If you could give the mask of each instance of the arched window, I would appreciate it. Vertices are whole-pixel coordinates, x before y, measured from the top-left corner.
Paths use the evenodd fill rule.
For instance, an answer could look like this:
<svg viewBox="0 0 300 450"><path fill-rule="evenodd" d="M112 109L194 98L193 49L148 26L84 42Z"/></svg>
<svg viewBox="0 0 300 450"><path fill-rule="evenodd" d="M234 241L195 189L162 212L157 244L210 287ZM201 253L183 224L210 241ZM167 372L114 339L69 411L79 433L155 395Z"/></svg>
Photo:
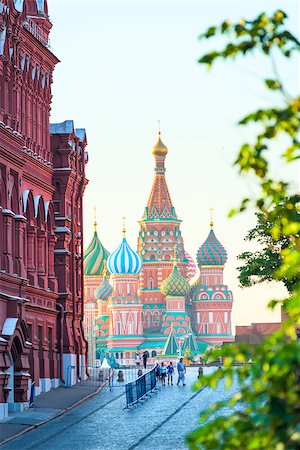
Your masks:
<svg viewBox="0 0 300 450"><path fill-rule="evenodd" d="M153 357L155 357L157 354L158 353L154 350L152 350L151 355Z"/></svg>
<svg viewBox="0 0 300 450"><path fill-rule="evenodd" d="M152 290L153 288L153 278L151 277L149 277L149 289Z"/></svg>
<svg viewBox="0 0 300 450"><path fill-rule="evenodd" d="M54 261L54 251L55 245L57 238L54 232L55 227L54 210L52 202L48 203L50 204L45 203L48 207L46 222L47 236L46 249L48 261L47 268L48 281L48 285L49 289L53 291L57 291L57 279L55 274Z"/></svg>
<svg viewBox="0 0 300 450"><path fill-rule="evenodd" d="M46 256L48 252L47 239L45 225L46 227L45 219L45 215L44 202L41 196L38 200L37 216L36 220L37 228L37 260L38 282L39 287L47 288L46 278L47 280L47 272L48 260Z"/></svg>
<svg viewBox="0 0 300 450"><path fill-rule="evenodd" d="M2 209L5 208L6 193L5 184L5 167L0 165L0 270L4 268L4 240L5 238L4 233L4 229L3 218Z"/></svg>
<svg viewBox="0 0 300 450"><path fill-rule="evenodd" d="M26 259L27 276L31 285L37 285L36 259L37 251L37 234L35 217L34 210L34 202L32 192L30 191L27 199L26 204L23 205L25 214L27 219L26 239L27 243L27 261Z"/></svg>

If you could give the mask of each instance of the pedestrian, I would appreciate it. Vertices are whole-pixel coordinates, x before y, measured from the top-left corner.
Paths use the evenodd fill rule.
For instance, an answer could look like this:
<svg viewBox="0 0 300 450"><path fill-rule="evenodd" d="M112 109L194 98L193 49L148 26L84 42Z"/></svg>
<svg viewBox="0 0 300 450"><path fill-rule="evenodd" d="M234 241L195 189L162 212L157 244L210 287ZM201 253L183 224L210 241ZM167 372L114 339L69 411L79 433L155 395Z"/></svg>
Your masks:
<svg viewBox="0 0 300 450"><path fill-rule="evenodd" d="M198 379L199 379L203 376L204 370L203 372L203 368L201 364L200 367L198 369Z"/></svg>
<svg viewBox="0 0 300 450"><path fill-rule="evenodd" d="M167 374L167 370L165 365L164 362L162 362L161 367L161 382L164 387L165 385L166 376Z"/></svg>
<svg viewBox="0 0 300 450"><path fill-rule="evenodd" d="M155 367L156 368L154 368L157 381L158 380L160 380L161 371L161 367L160 366L157 361Z"/></svg>
<svg viewBox="0 0 300 450"><path fill-rule="evenodd" d="M177 365L178 375L178 380L177 384L178 386L181 380L182 382L184 387L186 385L185 380L186 366L184 362L183 363L183 359L181 356L180 360Z"/></svg>
<svg viewBox="0 0 300 450"><path fill-rule="evenodd" d="M170 381L172 386L173 384L173 379L174 367L172 362L171 361L168 367L167 366L168 382L168 386L170 383Z"/></svg>
<svg viewBox="0 0 300 450"><path fill-rule="evenodd" d="M136 353L135 360L137 368L138 366L139 368L140 364L141 358L139 353L137 351Z"/></svg>
<svg viewBox="0 0 300 450"><path fill-rule="evenodd" d="M147 367L147 362L148 356L148 352L145 351L142 356L143 360L143 365L146 370Z"/></svg>

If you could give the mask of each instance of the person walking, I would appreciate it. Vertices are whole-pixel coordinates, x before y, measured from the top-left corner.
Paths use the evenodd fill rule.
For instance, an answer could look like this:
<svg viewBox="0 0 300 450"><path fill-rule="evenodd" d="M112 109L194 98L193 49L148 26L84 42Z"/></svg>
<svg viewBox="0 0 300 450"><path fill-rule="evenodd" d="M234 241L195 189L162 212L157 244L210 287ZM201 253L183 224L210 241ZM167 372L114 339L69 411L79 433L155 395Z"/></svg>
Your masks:
<svg viewBox="0 0 300 450"><path fill-rule="evenodd" d="M167 370L164 362L162 362L161 367L161 382L164 387L165 385L166 378L167 372Z"/></svg>
<svg viewBox="0 0 300 450"><path fill-rule="evenodd" d="M168 382L168 386L170 383L170 381L172 386L173 384L173 379L174 367L172 362L171 361L168 367L167 366Z"/></svg>
<svg viewBox="0 0 300 450"><path fill-rule="evenodd" d="M157 361L155 367L156 368L154 368L157 381L158 380L160 380L161 371L161 367L160 366Z"/></svg>
<svg viewBox="0 0 300 450"><path fill-rule="evenodd" d="M200 379L203 375L204 373L202 365L200 365L198 369L198 379Z"/></svg>
<svg viewBox="0 0 300 450"><path fill-rule="evenodd" d="M148 356L148 352L145 351L142 356L143 361L143 365L146 370L147 367L147 362Z"/></svg>
<svg viewBox="0 0 300 450"><path fill-rule="evenodd" d="M135 360L137 368L138 367L140 366L141 357L139 353L137 351L136 353Z"/></svg>
<svg viewBox="0 0 300 450"><path fill-rule="evenodd" d="M184 387L186 385L185 381L186 367L185 362L184 364L183 359L181 356L180 360L177 365L178 375L178 380L177 384L178 386L181 380L182 382Z"/></svg>

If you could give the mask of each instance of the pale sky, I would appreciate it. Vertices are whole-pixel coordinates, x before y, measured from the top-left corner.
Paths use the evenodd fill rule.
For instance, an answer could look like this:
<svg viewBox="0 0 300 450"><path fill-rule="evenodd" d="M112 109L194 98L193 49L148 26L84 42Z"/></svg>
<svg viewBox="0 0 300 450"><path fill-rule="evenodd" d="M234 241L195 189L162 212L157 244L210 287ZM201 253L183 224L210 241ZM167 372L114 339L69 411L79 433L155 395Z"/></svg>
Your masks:
<svg viewBox="0 0 300 450"><path fill-rule="evenodd" d="M232 165L240 144L254 136L254 131L236 127L237 121L246 114L260 107L273 104L279 99L264 89L263 77L273 78L270 62L264 58L251 56L234 63L221 62L209 72L197 63L197 59L209 49L217 47L220 42L200 42L197 37L209 27L229 18L232 22L242 17L253 18L262 11L271 12L280 7L289 14L289 28L296 34L299 28L299 8L298 1L191 1L100 1L48 0L49 11L53 24L51 39L53 51L62 62L55 68L53 89L52 122L60 122L73 118L76 127L86 127L88 142L89 162L86 168L89 184L85 193L85 246L89 244L93 231L93 207L97 207L99 237L106 248L111 252L118 246L121 238L122 216L127 216L127 235L129 243L136 249L138 226L151 189L154 165L151 150L157 138L158 119L161 119L162 139L169 150L166 162L168 185L177 214L183 221L181 228L186 249L195 259L196 251L206 238L209 231L209 208L214 207L215 233L227 250L229 257L225 271L225 282L233 291L235 301L233 309L233 322L241 324L279 320L279 312L273 314L265 309L269 299L284 295L284 290L279 284L243 289L238 288L236 256L249 247L242 241L247 231L255 222L251 212L231 219L226 218L228 211L239 204L239 200L256 192L252 181L238 175ZM298 93L299 68L296 60L289 62L279 58L278 67L282 78L293 95ZM282 173L281 163L274 156L273 167L276 174ZM295 168L285 171L285 176L297 180L297 172Z"/></svg>

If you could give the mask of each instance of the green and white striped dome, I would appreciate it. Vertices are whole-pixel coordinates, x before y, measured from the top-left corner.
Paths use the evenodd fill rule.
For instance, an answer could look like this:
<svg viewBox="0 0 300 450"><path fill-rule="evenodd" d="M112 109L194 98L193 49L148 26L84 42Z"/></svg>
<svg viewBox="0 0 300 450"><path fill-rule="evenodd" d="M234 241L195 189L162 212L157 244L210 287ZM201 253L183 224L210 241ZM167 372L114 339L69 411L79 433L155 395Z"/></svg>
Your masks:
<svg viewBox="0 0 300 450"><path fill-rule="evenodd" d="M95 227L94 234L92 240L87 248L84 253L84 272L86 276L100 276L104 269L105 262L110 254L104 247L100 241L98 236L95 222Z"/></svg>

